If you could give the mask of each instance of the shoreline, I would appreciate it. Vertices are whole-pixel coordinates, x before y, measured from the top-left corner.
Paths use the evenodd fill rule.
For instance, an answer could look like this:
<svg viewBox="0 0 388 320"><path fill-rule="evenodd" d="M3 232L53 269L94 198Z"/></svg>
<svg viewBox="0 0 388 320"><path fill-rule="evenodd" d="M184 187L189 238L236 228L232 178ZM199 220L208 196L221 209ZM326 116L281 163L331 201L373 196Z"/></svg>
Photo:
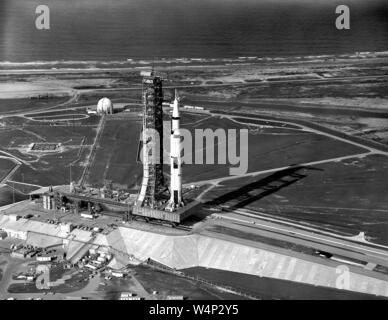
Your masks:
<svg viewBox="0 0 388 320"><path fill-rule="evenodd" d="M388 58L388 51L382 51L378 52L360 52L341 54L333 54L297 56L284 56L264 57L252 56L228 58L177 58L153 60L143 59L111 60L85 60L81 61L73 60L37 61L14 62L8 61L0 61L0 74L8 73L27 72L48 72L52 73L61 72L77 72L81 71L88 72L97 72L134 70L145 68L149 68L154 66L159 68L184 67L217 67L235 65L250 65L272 63L270 64L295 63L312 63L335 62L346 62L363 61L373 59L384 59Z"/></svg>

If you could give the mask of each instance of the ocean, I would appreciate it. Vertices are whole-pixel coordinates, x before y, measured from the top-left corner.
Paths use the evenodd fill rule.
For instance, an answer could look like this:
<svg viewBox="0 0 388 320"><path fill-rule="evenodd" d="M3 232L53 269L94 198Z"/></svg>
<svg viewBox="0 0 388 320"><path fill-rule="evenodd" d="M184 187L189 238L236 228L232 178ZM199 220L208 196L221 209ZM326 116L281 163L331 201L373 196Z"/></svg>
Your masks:
<svg viewBox="0 0 388 320"><path fill-rule="evenodd" d="M182 58L215 58L299 56L384 51L388 51L388 0L349 0L345 3L350 6L351 20L350 30L336 30L335 25L335 8L340 2L331 0L153 0L47 0L0 0L0 63L71 61L109 61L146 60ZM35 7L44 2L50 9L50 30L36 30L35 25Z"/></svg>

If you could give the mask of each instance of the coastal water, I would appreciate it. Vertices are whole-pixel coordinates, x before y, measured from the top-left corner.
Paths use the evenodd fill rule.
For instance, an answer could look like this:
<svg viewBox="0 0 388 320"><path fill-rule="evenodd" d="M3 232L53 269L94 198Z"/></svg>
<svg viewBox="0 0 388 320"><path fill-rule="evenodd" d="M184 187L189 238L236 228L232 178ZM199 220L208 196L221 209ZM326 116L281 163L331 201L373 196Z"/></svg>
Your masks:
<svg viewBox="0 0 388 320"><path fill-rule="evenodd" d="M339 31L335 27L335 8L338 3L333 0L304 0L113 0L48 0L44 2L50 9L50 30L41 31L35 28L35 7L43 2L39 0L0 0L0 62L59 61L63 60L84 61L104 61L133 59L206 58L223 58L245 56L255 56L262 57L350 53L362 51L388 51L388 2L375 0L352 0L346 1L351 10L351 29Z"/></svg>

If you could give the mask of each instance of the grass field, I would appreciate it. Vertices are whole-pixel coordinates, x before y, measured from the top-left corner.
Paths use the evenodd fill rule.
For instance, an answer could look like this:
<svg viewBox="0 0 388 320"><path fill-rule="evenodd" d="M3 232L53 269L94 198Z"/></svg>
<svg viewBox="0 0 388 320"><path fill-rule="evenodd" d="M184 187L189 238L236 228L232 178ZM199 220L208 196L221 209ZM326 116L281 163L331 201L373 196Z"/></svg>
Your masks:
<svg viewBox="0 0 388 320"><path fill-rule="evenodd" d="M211 287L202 285L194 281L171 274L153 269L143 266L139 266L134 268L136 272L136 276L143 286L148 292L157 291L162 295L166 296L169 295L181 295L191 300L225 299L239 299L240 297L230 293L222 292Z"/></svg>
<svg viewBox="0 0 388 320"><path fill-rule="evenodd" d="M235 289L262 299L275 299L288 300L292 299L311 300L333 299L338 300L376 299L375 296L334 289L302 284L289 281L260 277L246 274L207 268L198 267L182 270L186 273L222 285L230 286Z"/></svg>
<svg viewBox="0 0 388 320"><path fill-rule="evenodd" d="M363 149L323 136L287 128L263 128L258 131L250 125L233 122L227 118L211 117L207 115L183 113L182 120L182 127L189 129L194 135L194 129L241 129L246 128L250 129L248 152L248 172L263 170L286 166L293 164L320 160L362 152ZM110 119L106 123L100 139L93 164L86 182L91 185L99 186L107 179L119 184L132 186L141 181L142 171L142 165L136 163L136 155L141 123L134 120L120 120ZM23 119L21 127L20 120L10 119L24 130L11 129L5 130L0 139L0 146L4 148L11 148L10 152L26 160L36 160L36 157L20 153L17 148L35 142L42 142L61 143L66 146L78 147L84 139L84 145L89 145L93 143L99 118L94 116L80 121L81 125L55 126ZM80 150L73 149L59 155L44 156L33 166L34 170L25 166L19 170L32 179L31 183L43 184L52 183L54 177L60 182L68 181L69 164L78 158L74 155ZM186 163L183 167L183 179L184 183L228 176L231 165L193 164ZM87 152L86 147L78 161L78 165L84 163ZM82 169L76 165L74 169L74 178L78 176ZM195 145L194 140L191 152L194 162L195 156ZM169 172L168 163L164 169Z"/></svg>
<svg viewBox="0 0 388 320"><path fill-rule="evenodd" d="M258 132L251 130L249 137L249 147L248 172L252 172L286 166L293 164L328 159L363 152L361 148L320 135L286 128L266 128ZM141 123L136 121L107 120L89 176L86 182L91 185L100 186L106 178L117 183L130 186L141 182L142 166L136 163L136 154ZM210 118L205 115L184 114L182 118L182 127L189 129L194 134L194 129L204 129L208 128L215 130L219 128L230 129L252 128L248 125L236 123L226 118L214 117ZM183 167L183 179L185 183L228 176L230 164L190 164L186 163ZM193 147L191 151L194 160L196 150L193 140ZM169 166L165 165L165 170L169 173ZM136 175L138 179L134 181Z"/></svg>
<svg viewBox="0 0 388 320"><path fill-rule="evenodd" d="M46 99L0 99L0 114L7 114L17 112L27 112L32 110L48 108L67 101L70 97L52 97L54 98Z"/></svg>
<svg viewBox="0 0 388 320"><path fill-rule="evenodd" d="M185 125L184 121L182 126L190 130L194 134L194 129L204 129L208 128L215 130L219 128L230 129L250 129L248 140L248 168L247 172L252 172L282 167L300 163L310 162L361 153L365 151L365 149L318 134L284 128L266 128L256 131L250 126L234 122L225 118L213 117L204 120L196 125ZM209 179L213 179L229 175L229 171L230 165L188 164L183 165L183 178L185 182L199 181ZM193 159L196 151L193 143L192 153ZM238 143L237 151L241 145Z"/></svg>
<svg viewBox="0 0 388 320"><path fill-rule="evenodd" d="M96 152L95 160L91 167L90 173L86 182L91 185L99 186L103 185L105 179L111 180L115 183L131 187L137 183L141 183L142 173L142 165L136 163L137 150L141 126L141 122L134 120L123 121L121 120L107 120ZM135 175L137 175L137 181L135 181Z"/></svg>
<svg viewBox="0 0 388 320"><path fill-rule="evenodd" d="M13 188L15 188L16 191L21 193L25 195L39 188L38 186L26 184L22 182L14 182L13 179L11 183L9 180L6 184L10 187Z"/></svg>
<svg viewBox="0 0 388 320"><path fill-rule="evenodd" d="M0 206L3 206L9 204L13 202L13 193L12 188L11 188L8 186L3 186L5 187L0 187ZM17 191L15 191L15 202L27 199L27 197L19 192Z"/></svg>
<svg viewBox="0 0 388 320"><path fill-rule="evenodd" d="M1 130L0 139L0 148L4 150L9 148L27 145L33 142L42 142L44 141L40 138L32 134L27 132L29 129L28 130L26 127L24 131L21 127L17 129L14 128L6 129Z"/></svg>
<svg viewBox="0 0 388 320"><path fill-rule="evenodd" d="M33 166L28 166L23 164L15 174L13 180L21 182L24 174L24 181L29 183L46 186L49 185L53 185L68 184L70 179L70 164L79 159L80 161L73 164L71 168L72 178L73 181L77 181L80 177L83 171L82 162L86 156L87 149L84 149L78 158L79 150L75 149L66 152L54 155L47 155L41 158L38 162L33 164Z"/></svg>
<svg viewBox="0 0 388 320"><path fill-rule="evenodd" d="M167 295L181 295L190 300L231 299L240 299L240 297L230 293L220 291L207 286L201 285L193 281L168 273L155 270L145 266L138 266L133 268L136 279L150 295L154 290L158 292L156 298L165 299ZM131 275L122 279L113 278L109 282L105 282L105 286L100 286L98 290L105 300L119 300L121 292L127 292L129 291L141 296L143 295L142 289L139 293L139 289Z"/></svg>
<svg viewBox="0 0 388 320"><path fill-rule="evenodd" d="M7 159L1 158L0 159L0 181L5 177L6 177L11 170L15 167L15 163Z"/></svg>

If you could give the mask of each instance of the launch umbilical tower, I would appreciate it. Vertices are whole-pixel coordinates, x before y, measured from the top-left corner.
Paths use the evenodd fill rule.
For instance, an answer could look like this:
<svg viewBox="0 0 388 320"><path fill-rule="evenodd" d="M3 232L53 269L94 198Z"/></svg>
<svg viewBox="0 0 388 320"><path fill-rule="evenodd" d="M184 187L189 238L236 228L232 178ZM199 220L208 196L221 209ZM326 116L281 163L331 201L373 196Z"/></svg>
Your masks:
<svg viewBox="0 0 388 320"><path fill-rule="evenodd" d="M142 158L143 166L143 179L139 195L136 204L141 206L145 205L153 208L157 206L160 195L165 188L163 172L163 89L162 84L163 80L161 76L156 75L154 71L146 72L140 73L143 78L142 82L143 112L142 138L143 152Z"/></svg>

